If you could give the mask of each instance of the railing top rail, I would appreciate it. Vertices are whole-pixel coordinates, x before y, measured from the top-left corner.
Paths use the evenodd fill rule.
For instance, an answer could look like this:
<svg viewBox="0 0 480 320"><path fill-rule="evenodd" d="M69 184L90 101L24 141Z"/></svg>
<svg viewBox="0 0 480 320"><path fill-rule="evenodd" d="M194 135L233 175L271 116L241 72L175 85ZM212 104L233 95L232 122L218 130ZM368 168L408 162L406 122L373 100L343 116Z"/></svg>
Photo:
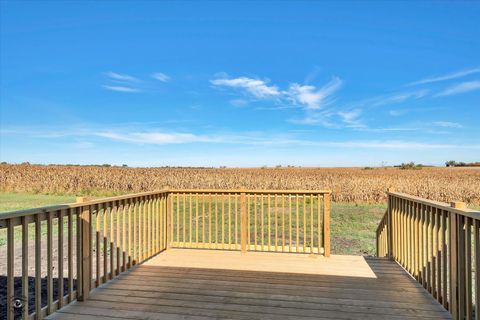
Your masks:
<svg viewBox="0 0 480 320"><path fill-rule="evenodd" d="M162 194L169 192L166 190L158 190L156 191L144 192L140 193L130 194L118 196L103 198L96 199L79 203L60 204L60 205L47 206L29 209L0 213L0 220L15 218L43 213L74 208L111 202L131 199L146 196Z"/></svg>
<svg viewBox="0 0 480 320"><path fill-rule="evenodd" d="M332 190L269 190L271 189L266 190L256 189L252 190L246 189L169 189L168 192L175 193L220 193L218 194L225 193L243 193L243 192L252 194L330 194Z"/></svg>
<svg viewBox="0 0 480 320"><path fill-rule="evenodd" d="M443 210L452 212L479 220L480 220L480 212L472 209L466 208L454 208L448 203L431 200L399 192L387 192L388 195L394 196L403 199L416 202Z"/></svg>

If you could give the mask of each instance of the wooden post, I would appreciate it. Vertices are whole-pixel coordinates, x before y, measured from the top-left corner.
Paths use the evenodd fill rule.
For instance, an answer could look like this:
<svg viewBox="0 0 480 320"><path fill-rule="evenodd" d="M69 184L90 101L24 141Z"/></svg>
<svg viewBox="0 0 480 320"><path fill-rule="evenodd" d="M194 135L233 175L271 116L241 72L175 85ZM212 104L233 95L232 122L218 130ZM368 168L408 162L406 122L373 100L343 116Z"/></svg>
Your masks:
<svg viewBox="0 0 480 320"><path fill-rule="evenodd" d="M464 270L459 269L459 232L463 232L460 230L459 217L456 213L449 212L450 218L450 226L449 230L450 234L450 293L449 310L452 315L452 319L458 319L462 312L462 307L459 303L459 280L460 282L459 276L461 277L458 271L462 272ZM464 202L454 201L450 203L452 208L461 209L466 208L466 204Z"/></svg>
<svg viewBox="0 0 480 320"><path fill-rule="evenodd" d="M450 203L452 208L461 209L465 209L466 207L466 203L458 201L454 201Z"/></svg>
<svg viewBox="0 0 480 320"><path fill-rule="evenodd" d="M80 219L81 223L79 227L80 227L80 244L81 248L80 249L81 257L79 257L81 264L81 270L78 271L81 273L81 280L78 285L81 286L80 294L76 299L80 301L84 301L88 299L91 285L91 262L90 264L91 256L91 215L90 206L82 206L80 209ZM77 197L77 203L82 203L88 200L86 197Z"/></svg>
<svg viewBox="0 0 480 320"><path fill-rule="evenodd" d="M247 217L246 198L246 194L242 187L242 191L240 195L240 205L241 225L241 251L242 253L246 253L247 249Z"/></svg>
<svg viewBox="0 0 480 320"><path fill-rule="evenodd" d="M165 235L165 248L166 250L171 248L171 244L172 236L170 231L171 229L171 223L170 214L171 210L170 201L170 194L169 187L165 187L166 196L165 199L166 204L165 217L165 231L164 229Z"/></svg>
<svg viewBox="0 0 480 320"><path fill-rule="evenodd" d="M330 193L326 193L324 196L324 256L329 258L330 254Z"/></svg>
<svg viewBox="0 0 480 320"><path fill-rule="evenodd" d="M396 190L392 187L387 188L387 206L388 210L387 223L387 245L388 249L387 256L390 260L393 260L393 212L392 207L391 198L389 194L390 192L394 192Z"/></svg>

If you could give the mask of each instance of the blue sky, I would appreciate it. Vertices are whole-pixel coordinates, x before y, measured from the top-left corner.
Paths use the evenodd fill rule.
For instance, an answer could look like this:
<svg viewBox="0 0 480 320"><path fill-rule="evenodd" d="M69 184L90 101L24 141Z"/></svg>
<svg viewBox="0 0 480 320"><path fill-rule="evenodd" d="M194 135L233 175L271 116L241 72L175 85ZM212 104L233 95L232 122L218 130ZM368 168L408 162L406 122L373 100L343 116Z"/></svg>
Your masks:
<svg viewBox="0 0 480 320"><path fill-rule="evenodd" d="M2 1L0 13L0 160L11 162L100 164L105 163L139 166L251 166L274 165L331 166L373 166L411 161L441 165L447 160L480 161L480 4L473 2L252 2L57 2Z"/></svg>

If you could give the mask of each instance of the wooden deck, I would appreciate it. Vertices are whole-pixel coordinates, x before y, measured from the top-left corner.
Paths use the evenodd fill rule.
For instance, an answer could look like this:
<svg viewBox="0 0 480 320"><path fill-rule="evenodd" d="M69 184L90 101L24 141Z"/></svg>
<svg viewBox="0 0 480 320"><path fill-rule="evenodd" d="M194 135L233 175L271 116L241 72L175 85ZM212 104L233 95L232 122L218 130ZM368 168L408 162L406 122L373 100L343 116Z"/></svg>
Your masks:
<svg viewBox="0 0 480 320"><path fill-rule="evenodd" d="M74 303L49 316L48 319L212 319L300 319L304 318L333 319L451 319L450 314L395 262L380 258L366 258L358 256L336 256L326 257L292 254L251 252L243 255L239 252L206 250L169 249L117 278L94 290L87 301Z"/></svg>

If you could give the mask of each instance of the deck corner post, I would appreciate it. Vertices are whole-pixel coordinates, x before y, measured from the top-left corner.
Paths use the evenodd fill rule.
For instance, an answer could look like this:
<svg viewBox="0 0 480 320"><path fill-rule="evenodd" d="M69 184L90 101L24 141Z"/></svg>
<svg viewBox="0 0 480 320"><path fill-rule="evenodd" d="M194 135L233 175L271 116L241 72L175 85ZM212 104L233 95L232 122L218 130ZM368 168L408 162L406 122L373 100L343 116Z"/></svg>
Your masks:
<svg viewBox="0 0 480 320"><path fill-rule="evenodd" d="M91 286L91 279L92 277L90 267L91 269L91 207L88 205L80 207L79 215L80 214L80 223L79 227L80 231L79 233L80 237L79 241L80 247L79 251L80 255L78 258L80 262L80 268L79 272L81 276L79 279L82 279L78 283L79 291L78 289L79 294L77 298L78 301L84 301L88 299ZM84 197L77 198L77 203L82 203L88 201L88 199Z"/></svg>
<svg viewBox="0 0 480 320"><path fill-rule="evenodd" d="M241 189L240 197L240 201L241 231L241 254L245 254L247 250L247 218L246 197L246 192L244 188Z"/></svg>
<svg viewBox="0 0 480 320"><path fill-rule="evenodd" d="M170 192L170 187L167 186L164 188L166 205L165 220L165 250L167 250L171 248L171 241L172 237L171 232L171 210L172 210L170 202L171 201Z"/></svg>
<svg viewBox="0 0 480 320"><path fill-rule="evenodd" d="M393 212L391 195L388 193L395 192L395 190L392 186L387 189L387 209L388 214L387 237L387 243L388 251L387 255L388 259L393 260L394 260L393 249Z"/></svg>
<svg viewBox="0 0 480 320"><path fill-rule="evenodd" d="M324 256L326 257L330 257L330 226L330 208L331 194L329 193L325 193L324 198L324 228L323 232L324 238Z"/></svg>

